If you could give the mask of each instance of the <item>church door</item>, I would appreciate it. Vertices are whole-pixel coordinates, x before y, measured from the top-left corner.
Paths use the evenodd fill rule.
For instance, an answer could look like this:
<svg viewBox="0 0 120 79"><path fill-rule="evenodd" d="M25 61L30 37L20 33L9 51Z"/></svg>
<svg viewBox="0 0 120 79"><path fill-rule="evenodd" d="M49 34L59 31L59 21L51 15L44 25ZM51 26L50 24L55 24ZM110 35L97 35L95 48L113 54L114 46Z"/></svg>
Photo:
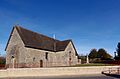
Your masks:
<svg viewBox="0 0 120 79"><path fill-rule="evenodd" d="M40 67L43 67L43 60L40 60Z"/></svg>

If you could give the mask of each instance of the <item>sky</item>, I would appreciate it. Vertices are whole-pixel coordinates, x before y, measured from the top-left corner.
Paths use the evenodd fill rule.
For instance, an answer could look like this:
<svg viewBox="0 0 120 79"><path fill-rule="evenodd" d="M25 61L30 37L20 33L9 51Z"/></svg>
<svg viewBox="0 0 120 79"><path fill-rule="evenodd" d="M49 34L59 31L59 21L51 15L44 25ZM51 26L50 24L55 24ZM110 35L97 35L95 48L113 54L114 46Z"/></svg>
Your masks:
<svg viewBox="0 0 120 79"><path fill-rule="evenodd" d="M77 51L80 55L82 54L84 55L89 54L90 50L94 48L98 49L100 48L104 48L109 54L114 55L114 51L116 51L116 48L117 44L120 40L120 0L0 0L0 52L1 56L6 54L5 49L10 33L13 27L13 26L18 25L30 30L46 35L52 38L55 33L57 39L61 40L72 39Z"/></svg>

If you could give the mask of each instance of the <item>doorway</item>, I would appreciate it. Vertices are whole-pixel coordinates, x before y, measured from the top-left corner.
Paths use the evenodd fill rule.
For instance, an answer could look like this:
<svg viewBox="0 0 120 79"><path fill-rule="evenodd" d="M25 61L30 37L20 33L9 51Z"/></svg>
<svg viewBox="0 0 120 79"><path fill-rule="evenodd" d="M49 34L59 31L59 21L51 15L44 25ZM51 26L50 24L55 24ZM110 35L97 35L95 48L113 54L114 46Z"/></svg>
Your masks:
<svg viewBox="0 0 120 79"><path fill-rule="evenodd" d="M40 60L40 67L43 67L43 60Z"/></svg>

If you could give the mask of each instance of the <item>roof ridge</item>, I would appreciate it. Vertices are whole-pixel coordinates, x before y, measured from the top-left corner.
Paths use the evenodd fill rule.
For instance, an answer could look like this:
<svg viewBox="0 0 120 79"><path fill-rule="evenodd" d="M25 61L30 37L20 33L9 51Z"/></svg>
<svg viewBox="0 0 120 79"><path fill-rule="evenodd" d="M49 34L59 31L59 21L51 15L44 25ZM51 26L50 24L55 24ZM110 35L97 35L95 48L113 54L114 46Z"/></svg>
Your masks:
<svg viewBox="0 0 120 79"><path fill-rule="evenodd" d="M68 41L73 41L70 39L65 40L61 41L61 42Z"/></svg>
<svg viewBox="0 0 120 79"><path fill-rule="evenodd" d="M40 34L42 33L35 32L22 27L17 25L18 26L14 26L15 28L27 30L27 31L40 35L44 37L46 37L53 40L57 41L61 41L56 39L55 39L46 35Z"/></svg>

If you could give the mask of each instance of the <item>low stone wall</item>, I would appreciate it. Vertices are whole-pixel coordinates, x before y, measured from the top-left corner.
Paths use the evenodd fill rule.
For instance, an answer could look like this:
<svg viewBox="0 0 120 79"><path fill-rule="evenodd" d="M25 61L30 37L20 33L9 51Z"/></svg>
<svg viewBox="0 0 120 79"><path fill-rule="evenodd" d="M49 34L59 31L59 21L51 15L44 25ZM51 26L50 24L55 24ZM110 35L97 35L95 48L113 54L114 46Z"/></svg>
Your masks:
<svg viewBox="0 0 120 79"><path fill-rule="evenodd" d="M15 69L11 68L10 68L6 70L0 70L0 77L16 77L31 76L55 76L70 75L84 75L97 74L101 74L101 72L109 69L110 68L116 68L120 66L93 66L91 67L65 67L51 68L13 68Z"/></svg>
<svg viewBox="0 0 120 79"><path fill-rule="evenodd" d="M7 70L0 70L0 78L3 77L7 77Z"/></svg>

